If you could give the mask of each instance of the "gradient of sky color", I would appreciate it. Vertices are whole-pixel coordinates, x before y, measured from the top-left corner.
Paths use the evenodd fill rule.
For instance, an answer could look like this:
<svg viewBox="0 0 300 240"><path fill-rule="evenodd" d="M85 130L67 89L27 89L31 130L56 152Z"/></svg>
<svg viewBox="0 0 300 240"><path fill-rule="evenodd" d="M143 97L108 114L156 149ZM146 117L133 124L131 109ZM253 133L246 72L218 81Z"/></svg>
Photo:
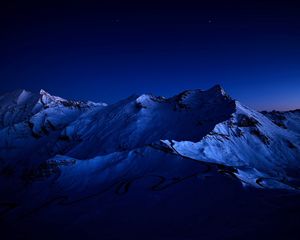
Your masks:
<svg viewBox="0 0 300 240"><path fill-rule="evenodd" d="M151 93L158 95L171 96L183 90L198 88L205 89L220 83L230 95L244 103L259 110L280 110L300 108L300 6L290 1L166 1L112 1L96 1L48 2L11 1L1 5L0 12L1 29L0 48L0 94L21 87L35 92L42 88L53 94L73 99L100 101L111 103L134 93Z"/></svg>

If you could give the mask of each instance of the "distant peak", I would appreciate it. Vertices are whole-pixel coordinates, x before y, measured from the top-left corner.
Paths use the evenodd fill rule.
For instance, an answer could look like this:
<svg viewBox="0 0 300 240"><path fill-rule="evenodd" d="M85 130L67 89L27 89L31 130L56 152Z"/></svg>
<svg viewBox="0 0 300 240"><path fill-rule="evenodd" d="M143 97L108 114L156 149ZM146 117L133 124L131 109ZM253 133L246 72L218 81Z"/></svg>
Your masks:
<svg viewBox="0 0 300 240"><path fill-rule="evenodd" d="M41 89L39 93L43 96L43 95L51 98L63 101L67 101L67 100L57 96L55 96L51 94L43 89Z"/></svg>
<svg viewBox="0 0 300 240"><path fill-rule="evenodd" d="M23 90L20 90L20 93L17 99L17 104L21 104L27 101L32 95L32 93L28 91L25 90L25 89L21 89Z"/></svg>
<svg viewBox="0 0 300 240"><path fill-rule="evenodd" d="M106 103L98 102L88 101L85 103L89 106L95 106L93 107L97 106L101 106L105 107L109 105Z"/></svg>
<svg viewBox="0 0 300 240"><path fill-rule="evenodd" d="M42 95L49 95L49 93L43 89L41 89L39 93Z"/></svg>
<svg viewBox="0 0 300 240"><path fill-rule="evenodd" d="M215 85L209 89L207 91L219 93L224 96L227 95L225 91L221 85L220 84L216 84L218 85Z"/></svg>
<svg viewBox="0 0 300 240"><path fill-rule="evenodd" d="M25 90L27 89L19 89L17 91L19 94L30 93L32 92Z"/></svg>
<svg viewBox="0 0 300 240"><path fill-rule="evenodd" d="M69 100L62 98L61 97L52 95L48 92L43 89L41 89L39 93L40 93L40 98L42 103L45 104L53 103L58 104L62 104L65 106L70 106L93 107L102 106L104 107L108 105L106 103L89 101L81 101Z"/></svg>
<svg viewBox="0 0 300 240"><path fill-rule="evenodd" d="M198 89L190 90L186 90L175 96L175 98L180 99L184 99L193 97L196 98L207 98L207 99L211 98L220 97L224 97L230 99L232 98L225 92L221 85L217 84L207 90Z"/></svg>
<svg viewBox="0 0 300 240"><path fill-rule="evenodd" d="M17 89L15 90L4 94L9 95L18 96L22 94L23 93L27 93L25 92L29 93L31 92L24 89Z"/></svg>
<svg viewBox="0 0 300 240"><path fill-rule="evenodd" d="M41 89L39 93L40 93L41 98L44 103L55 102L66 102L67 100L57 96L52 95L43 89Z"/></svg>

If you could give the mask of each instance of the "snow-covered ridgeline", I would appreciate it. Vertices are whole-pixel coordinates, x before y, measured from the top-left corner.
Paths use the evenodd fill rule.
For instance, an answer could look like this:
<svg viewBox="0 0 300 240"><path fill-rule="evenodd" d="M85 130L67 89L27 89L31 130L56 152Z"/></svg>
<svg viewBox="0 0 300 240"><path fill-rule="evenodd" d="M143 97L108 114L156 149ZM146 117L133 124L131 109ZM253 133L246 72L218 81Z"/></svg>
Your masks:
<svg viewBox="0 0 300 240"><path fill-rule="evenodd" d="M72 101L51 95L42 89L39 94L34 94L24 90L19 90L0 97L0 147L1 169L12 168L18 168L18 172L22 174L29 169L38 167L48 159L51 159L57 155L73 159L83 159L91 161L104 157L114 156L114 153L131 152L140 149L142 155L145 147L161 143L169 148L170 152L194 160L232 167L237 170L233 174L243 182L255 186L286 188L298 183L299 179L300 153L300 115L298 111L282 113L260 113L247 107L232 99L225 91L218 85L208 90L188 90L170 98L158 97L147 94L133 96L111 105L90 102Z"/></svg>

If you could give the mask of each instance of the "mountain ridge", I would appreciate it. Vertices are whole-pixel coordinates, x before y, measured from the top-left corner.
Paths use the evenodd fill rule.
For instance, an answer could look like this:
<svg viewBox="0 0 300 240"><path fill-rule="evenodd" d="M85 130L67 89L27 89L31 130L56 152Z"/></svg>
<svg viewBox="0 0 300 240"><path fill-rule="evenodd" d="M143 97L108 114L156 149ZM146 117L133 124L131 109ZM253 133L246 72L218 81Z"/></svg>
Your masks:
<svg viewBox="0 0 300 240"><path fill-rule="evenodd" d="M226 165L230 167L260 169L260 173L253 174L252 170L247 173L240 169L235 175L245 182L244 178L257 179L257 175L275 177L290 178L289 181L296 181L290 169L299 167L300 129L298 123L300 119L296 112L285 112L280 114L293 116L278 117L276 112L260 113L245 106L230 97L219 84L207 90L187 90L169 98L159 97L149 94L133 95L114 104L94 103L69 100L54 96L43 90L37 96L25 90L14 91L11 95L7 94L0 97L1 109L0 114L2 121L0 132L1 139L0 144L0 157L5 160L1 167L13 165L15 161L22 162L26 168L37 166L48 159L60 154L77 159L89 159L117 152L131 151L155 144L163 145L180 155L201 161ZM288 170L279 165L291 162ZM13 103L7 105L3 96ZM248 184L258 186L252 180ZM24 152L28 156L23 160ZM287 156L282 158L284 151ZM11 144L15 150L11 151ZM268 174L270 170L275 172Z"/></svg>
<svg viewBox="0 0 300 240"><path fill-rule="evenodd" d="M298 229L298 215L293 213L299 211L300 173L300 112L258 112L231 98L219 85L207 90L187 90L169 98L158 97L151 94L133 95L114 104L93 103L69 100L54 96L44 91L36 94L21 90L0 97L0 222L7 239L21 239L26 236L31 239L61 239L63 235L73 239L94 239L96 235L107 239L142 239L163 239L167 236L174 239L203 239L203 232L206 239L223 239L225 235L232 239L242 232L245 239L258 239L256 233L265 234L265 222L269 223L267 238L274 235L274 224L279 224L275 231ZM158 229L150 234L148 229L150 225ZM249 225L254 227L255 233L248 234ZM286 226L282 224L282 220L290 219ZM209 220L214 215L217 220ZM216 228L220 231L211 231Z"/></svg>

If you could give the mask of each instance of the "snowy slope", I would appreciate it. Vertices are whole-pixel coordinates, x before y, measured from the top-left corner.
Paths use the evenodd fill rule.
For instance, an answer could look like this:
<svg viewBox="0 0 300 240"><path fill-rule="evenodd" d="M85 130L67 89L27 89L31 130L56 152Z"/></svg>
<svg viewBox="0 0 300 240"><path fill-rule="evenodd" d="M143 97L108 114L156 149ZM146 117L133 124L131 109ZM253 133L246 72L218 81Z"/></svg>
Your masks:
<svg viewBox="0 0 300 240"><path fill-rule="evenodd" d="M95 108L103 108L107 104L76 101L70 101L59 97L53 96L43 90L42 89L38 95L24 90L18 90L11 93L6 94L0 97L0 102L1 106L0 111L0 157L2 160L2 167L9 165L13 166L18 162L22 162L22 165L35 165L36 161L40 162L64 150L64 147L56 143L63 138L61 133L63 129L85 112Z"/></svg>
<svg viewBox="0 0 300 240"><path fill-rule="evenodd" d="M157 97L150 95L132 96L115 104L99 110L90 112L82 116L71 124L66 128L66 135L71 139L80 139L80 143L72 148L66 154L79 158L89 158L117 151L131 150L163 139L186 140L196 141L200 139L212 130L217 123L226 120L234 110L234 101L229 97L222 93L222 89L217 86L206 91L196 90L187 91L168 99Z"/></svg>
<svg viewBox="0 0 300 240"><path fill-rule="evenodd" d="M289 236L297 236L299 204L300 199L281 192L259 192L258 190L246 191L237 180L220 171L219 166L183 159L179 156L160 149L156 146L143 148L137 150L112 153L105 156L100 156L87 160L81 160L63 156L57 156L48 160L48 164L40 167L24 184L19 186L14 184L3 192L3 181L0 181L1 197L1 218L2 236L8 235L7 239L63 239L67 238L76 239L188 239L264 239L276 236L296 239ZM289 212L293 212L293 218L289 217ZM222 168L223 171L231 169Z"/></svg>
<svg viewBox="0 0 300 240"><path fill-rule="evenodd" d="M293 110L295 111L278 112L280 111L265 112L261 112L265 115L273 122L280 127L294 132L300 133L300 110Z"/></svg>
<svg viewBox="0 0 300 240"><path fill-rule="evenodd" d="M106 239L120 239L125 236L132 239L185 239L226 239L241 238L237 229L242 229L244 239L259 239L248 225L267 238L281 232L280 227L275 230L272 226L283 226L281 222L282 216L292 219L283 230L300 227L294 217L288 216L291 208L295 212L300 211L297 199L300 183L300 111L261 113L247 107L228 96L219 85L207 90L188 90L169 98L157 97L149 94L135 95L111 105L90 102L72 101L51 95L42 89L38 94L20 90L0 96L0 221L8 235L17 234L32 239L40 239L46 230L48 239L60 238L62 233L74 239L94 239L95 235ZM148 229L149 224L157 230L152 232ZM261 228L262 224L268 221L272 223ZM273 203L275 194L279 205ZM209 216L219 216L215 220ZM283 202L282 197L290 200ZM280 190L291 190L284 193ZM166 227L166 221L171 228ZM203 227L199 233L199 226Z"/></svg>
<svg viewBox="0 0 300 240"><path fill-rule="evenodd" d="M236 108L235 112L230 119L216 125L214 129L199 142L181 141L171 141L167 140L163 141L172 149L183 156L201 161L222 164L236 168L235 175L244 183L255 186L287 188L291 189L295 188L298 189L299 183L300 161L300 141L298 129L294 128L290 130L279 127L262 114L248 108L236 102Z"/></svg>
<svg viewBox="0 0 300 240"><path fill-rule="evenodd" d="M260 187L294 188L297 184L299 176L300 156L299 148L300 144L299 112L275 113L260 113L246 107L229 97L221 87L217 85L206 91L200 90L187 90L171 98L157 97L150 95L132 96L113 105L99 104L89 102L69 101L59 97L53 96L43 90L38 94L33 94L24 90L19 90L1 97L1 109L0 113L2 126L0 133L0 156L2 160L2 168L13 168L16 163L28 171L37 167L47 159L58 154L73 157L77 159L89 159L117 152L130 151L148 146L158 146L163 145L171 152L195 160L224 165L235 169L234 174L244 183Z"/></svg>

